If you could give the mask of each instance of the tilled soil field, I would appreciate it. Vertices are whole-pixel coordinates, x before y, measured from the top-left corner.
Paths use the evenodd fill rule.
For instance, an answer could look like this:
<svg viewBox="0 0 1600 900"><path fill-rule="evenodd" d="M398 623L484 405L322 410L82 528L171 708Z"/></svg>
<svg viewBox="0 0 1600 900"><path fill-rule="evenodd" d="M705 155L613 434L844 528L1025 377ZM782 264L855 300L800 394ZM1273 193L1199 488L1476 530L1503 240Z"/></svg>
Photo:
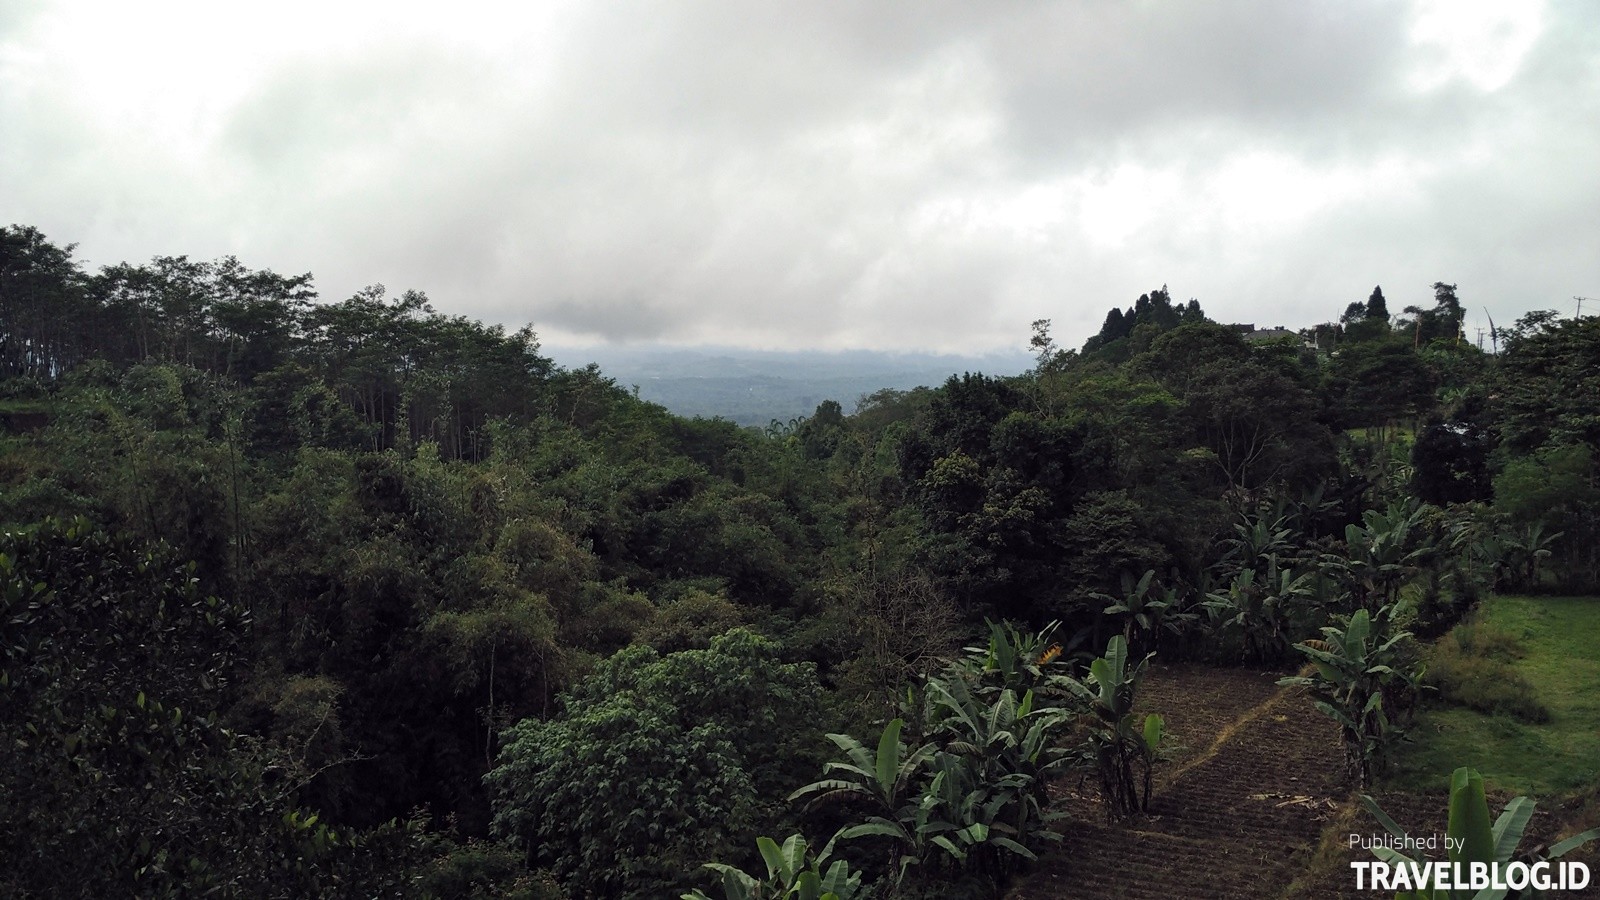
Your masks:
<svg viewBox="0 0 1600 900"><path fill-rule="evenodd" d="M1125 898L1276 898L1303 871L1326 825L1333 819L1344 796L1338 779L1343 761L1335 728L1299 689L1277 688L1275 674L1193 668L1152 669L1140 705L1164 715L1173 738L1181 745L1177 756L1158 771L1150 818L1135 823L1107 823L1088 784L1063 784L1061 802L1071 815L1060 846L1044 857L1027 880L1009 895L1014 900Z"/></svg>
<svg viewBox="0 0 1600 900"><path fill-rule="evenodd" d="M1279 674L1180 666L1153 667L1142 689L1141 708L1163 714L1174 749L1156 771L1150 817L1139 822L1107 823L1094 784L1072 780L1054 786L1059 807L1068 812L1061 845L1044 855L1032 873L1008 895L1008 900L1173 900L1238 900L1281 897L1297 879L1295 897L1364 899L1389 896L1387 892L1357 891L1349 861L1372 858L1369 851L1342 846L1308 873L1308 866L1326 834L1342 842L1346 833L1381 834L1383 829L1362 810L1353 808L1340 779L1343 763L1336 726L1315 709L1302 689L1277 687ZM1443 784L1436 795L1381 793L1376 799L1395 821L1416 837L1445 832L1448 792ZM1530 822L1523 849L1549 844L1557 835L1549 809L1541 808ZM1600 849L1592 845L1574 856L1600 874ZM1552 896L1600 899L1600 883L1585 890ZM1491 811L1497 815L1510 796L1491 796Z"/></svg>

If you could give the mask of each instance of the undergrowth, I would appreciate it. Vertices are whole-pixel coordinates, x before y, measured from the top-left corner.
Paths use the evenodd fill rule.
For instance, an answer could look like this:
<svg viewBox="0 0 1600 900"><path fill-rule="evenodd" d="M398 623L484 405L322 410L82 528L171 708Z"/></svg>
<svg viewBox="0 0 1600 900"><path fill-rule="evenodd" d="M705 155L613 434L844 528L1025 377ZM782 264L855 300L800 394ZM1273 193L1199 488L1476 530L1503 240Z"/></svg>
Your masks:
<svg viewBox="0 0 1600 900"><path fill-rule="evenodd" d="M1540 699L1534 686L1513 667L1513 662L1526 656L1526 649L1515 636L1474 619L1459 624L1427 651L1424 682L1437 690L1444 702L1494 715L1506 715L1527 723L1542 724L1550 721L1550 710Z"/></svg>

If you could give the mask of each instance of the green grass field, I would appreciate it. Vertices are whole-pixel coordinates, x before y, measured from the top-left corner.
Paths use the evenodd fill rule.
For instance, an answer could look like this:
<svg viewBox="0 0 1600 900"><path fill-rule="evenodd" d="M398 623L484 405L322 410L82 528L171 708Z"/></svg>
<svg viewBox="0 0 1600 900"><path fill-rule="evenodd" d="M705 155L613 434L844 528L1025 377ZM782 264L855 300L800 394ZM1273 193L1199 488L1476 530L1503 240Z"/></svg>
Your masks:
<svg viewBox="0 0 1600 900"><path fill-rule="evenodd" d="M1419 716L1412 742L1402 747L1393 786L1412 789L1433 789L1459 765L1477 768L1493 788L1539 796L1580 788L1600 781L1600 598L1544 597L1493 597L1481 603L1477 620L1519 639L1526 654L1511 665L1535 687L1539 698L1551 711L1549 724L1529 725L1509 717L1453 708L1428 710Z"/></svg>

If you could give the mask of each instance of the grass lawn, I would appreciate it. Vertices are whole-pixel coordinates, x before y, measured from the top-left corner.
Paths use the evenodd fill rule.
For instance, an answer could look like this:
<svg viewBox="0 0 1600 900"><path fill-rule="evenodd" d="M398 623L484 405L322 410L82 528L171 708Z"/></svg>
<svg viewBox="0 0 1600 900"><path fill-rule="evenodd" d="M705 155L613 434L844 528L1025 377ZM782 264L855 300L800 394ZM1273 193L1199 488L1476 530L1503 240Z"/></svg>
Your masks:
<svg viewBox="0 0 1600 900"><path fill-rule="evenodd" d="M1428 710L1418 717L1413 743L1402 746L1393 786L1414 789L1437 789L1458 765L1478 768L1491 787L1540 797L1600 782L1600 598L1542 597L1491 597L1479 605L1479 620L1520 640L1527 655L1512 664L1532 685L1552 714L1549 724L1531 725L1506 717L1457 708Z"/></svg>

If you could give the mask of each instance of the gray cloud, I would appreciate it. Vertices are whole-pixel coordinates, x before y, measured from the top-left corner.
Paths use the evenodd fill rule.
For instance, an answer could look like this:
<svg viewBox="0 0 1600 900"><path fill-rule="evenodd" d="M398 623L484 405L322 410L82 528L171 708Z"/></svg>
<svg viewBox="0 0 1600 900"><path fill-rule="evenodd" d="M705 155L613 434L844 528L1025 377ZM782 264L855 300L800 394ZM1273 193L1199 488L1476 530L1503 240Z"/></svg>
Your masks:
<svg viewBox="0 0 1600 900"><path fill-rule="evenodd" d="M1034 3L574 5L524 23L486 10L388 28L300 22L316 39L232 30L240 52L142 72L101 70L62 41L62 6L0 21L0 218L39 225L98 264L165 253L236 254L252 265L311 272L334 299L372 282L427 291L440 309L535 327L556 338L979 350L1023 344L1032 318L1054 317L1062 343L1077 343L1098 328L1105 311L1163 283L1221 317L1299 325L1331 317L1382 282L1396 305L1429 300L1426 285L1443 277L1501 317L1600 288L1592 214L1600 205L1598 14L1583 2L1549 3L1539 37L1503 85L1442 76L1419 88L1416 74L1445 57L1411 42L1412 9L1400 3L1232 1L1212 4Z"/></svg>
<svg viewBox="0 0 1600 900"><path fill-rule="evenodd" d="M1117 155L1129 141L1173 142L1188 129L1251 127L1274 132L1315 126L1336 140L1352 119L1393 102L1396 76L1405 52L1404 7L1393 3L1337 3L1281 4L1236 0L1205 4L1061 4L1042 18L1019 19L989 42L988 50L1003 80L1001 95L1013 151L1050 158L1065 149L1094 156Z"/></svg>

